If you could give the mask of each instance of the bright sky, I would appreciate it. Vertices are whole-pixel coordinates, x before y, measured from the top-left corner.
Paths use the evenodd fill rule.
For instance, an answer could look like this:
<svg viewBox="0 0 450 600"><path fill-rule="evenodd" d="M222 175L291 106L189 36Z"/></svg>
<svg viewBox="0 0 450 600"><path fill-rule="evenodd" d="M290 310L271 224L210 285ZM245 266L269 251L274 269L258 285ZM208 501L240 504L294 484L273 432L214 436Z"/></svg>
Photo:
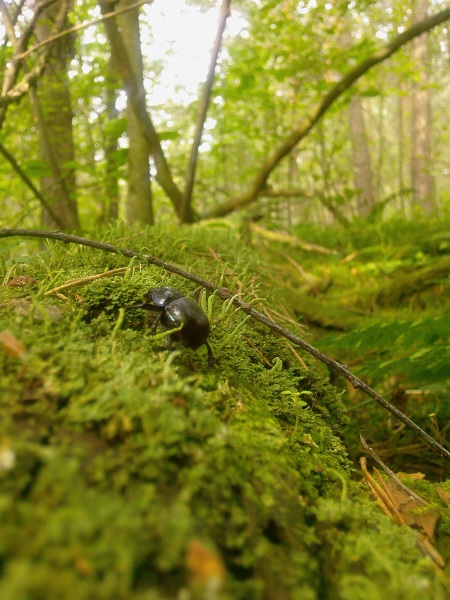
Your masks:
<svg viewBox="0 0 450 600"><path fill-rule="evenodd" d="M161 84L152 88L151 102L153 106L166 103L169 98L180 102L190 102L197 96L198 84L205 80L210 59L210 54L217 29L221 0L210 1L212 8L202 11L198 8L189 4L184 0L153 0L155 1L139 9L145 13L152 27L153 39L145 39L144 28L141 28L143 53L149 62L161 59L165 61L165 67L161 77ZM237 10L232 7L231 14L227 21L225 36L236 36L246 27L246 22ZM98 35L98 30L96 26L85 31L84 35ZM0 22L0 37L4 37L4 29ZM99 16L100 11L97 6L92 15Z"/></svg>
<svg viewBox="0 0 450 600"><path fill-rule="evenodd" d="M156 59L162 59L166 61L161 83L157 88L153 88L151 100L152 105L163 104L170 98L188 102L192 100L197 94L198 84L205 80L210 59L210 53L216 33L219 16L220 5L203 12L182 0L156 0L152 5L144 6L143 10L148 16L152 25L153 35L153 40L143 40L143 53L149 60ZM245 25L245 21L237 11L233 11L227 21L226 35L237 35Z"/></svg>

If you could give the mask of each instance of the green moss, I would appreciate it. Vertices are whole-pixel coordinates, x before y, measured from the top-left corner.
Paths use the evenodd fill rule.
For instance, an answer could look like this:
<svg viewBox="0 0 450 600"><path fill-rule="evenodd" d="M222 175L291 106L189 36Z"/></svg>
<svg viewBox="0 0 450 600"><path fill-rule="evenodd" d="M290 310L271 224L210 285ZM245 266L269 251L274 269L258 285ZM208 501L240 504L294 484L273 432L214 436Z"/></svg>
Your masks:
<svg viewBox="0 0 450 600"><path fill-rule="evenodd" d="M393 598L436 598L442 584L416 547L411 534L393 525L365 500L366 492L351 483L352 468L344 445L348 422L339 392L330 384L326 371L307 356L300 363L284 342L217 300L207 303L212 323L211 342L218 362L211 370L204 349L193 351L176 345L169 354L163 340L153 340L145 318L128 309L121 320L119 309L140 299L151 286L169 283L193 295L193 285L151 267L136 268L127 278L101 279L70 292L67 302L43 296L45 291L70 279L128 264L124 257L112 257L94 250L50 244L42 259L27 265L27 272L41 282L32 295L38 303L60 305L65 315L58 321L17 314L9 298L29 295L29 289L9 291L0 314L0 330L9 329L26 347L27 355L19 359L0 351L0 446L15 455L15 463L0 470L0 595L2 600L159 599L186 597L223 600L344 598L376 597L377 589ZM267 268L226 231L222 234L196 228L179 230L117 231L104 236L121 246L149 247L149 252L191 268L209 278L250 289L259 279L266 281ZM221 587L209 587L208 575L193 573L186 558L193 540L199 540L225 569ZM221 261L212 261L208 247L213 247ZM402 597L402 577L407 594Z"/></svg>
<svg viewBox="0 0 450 600"><path fill-rule="evenodd" d="M392 521L386 517L380 516L379 511L367 502L355 502L355 497L337 502L333 499L320 499L314 509L318 522L317 530L322 538L321 550L323 563L327 566L323 573L325 588L330 591L326 597L333 598L357 600L362 599L381 600L386 597L387 592L391 598L418 599L425 597L445 599L446 591L444 583L430 573L429 559L421 559L417 557L417 548L414 532L409 529L392 525ZM414 562L415 567L412 571L407 565ZM396 559L400 554L403 558L403 564Z"/></svg>

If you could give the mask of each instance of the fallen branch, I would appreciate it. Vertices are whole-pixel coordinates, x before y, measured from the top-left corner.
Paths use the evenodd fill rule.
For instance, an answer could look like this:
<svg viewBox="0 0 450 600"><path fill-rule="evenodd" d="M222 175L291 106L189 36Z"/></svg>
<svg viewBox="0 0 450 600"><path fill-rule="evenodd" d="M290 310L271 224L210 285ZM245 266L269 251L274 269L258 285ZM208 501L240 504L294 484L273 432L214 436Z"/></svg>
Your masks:
<svg viewBox="0 0 450 600"><path fill-rule="evenodd" d="M344 365L324 354L301 338L282 327L261 313L255 310L250 304L242 302L231 292L226 288L220 287L206 280L175 265L166 262L158 258L113 245L56 231L17 229L1 228L0 233L0 238L13 237L30 237L59 240L65 243L73 243L117 254L130 258L136 257L193 282L216 294L223 300L231 300L234 305L279 335L287 339L327 365L329 369L339 374L349 381L355 389L359 389L378 403L411 430L442 457L450 460L450 451L445 448L409 418L374 390L356 376Z"/></svg>

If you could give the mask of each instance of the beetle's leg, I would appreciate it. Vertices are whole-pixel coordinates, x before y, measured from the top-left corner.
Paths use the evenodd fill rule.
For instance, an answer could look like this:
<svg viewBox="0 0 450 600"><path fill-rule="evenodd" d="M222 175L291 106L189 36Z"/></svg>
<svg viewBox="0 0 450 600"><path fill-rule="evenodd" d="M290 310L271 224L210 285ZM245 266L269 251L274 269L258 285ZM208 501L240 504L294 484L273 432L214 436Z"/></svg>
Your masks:
<svg viewBox="0 0 450 600"><path fill-rule="evenodd" d="M160 311L156 318L154 322L153 321L152 330L154 336L156 333L157 326L161 318L163 313L161 312Z"/></svg>
<svg viewBox="0 0 450 600"><path fill-rule="evenodd" d="M208 354L208 364L211 368L212 367L215 365L215 359L210 345L206 340L205 344L207 348Z"/></svg>
<svg viewBox="0 0 450 600"><path fill-rule="evenodd" d="M156 318L153 324L152 325L152 329L153 335L155 335L157 326L163 314L163 308L144 302L143 303L136 305L129 305L128 308L139 308L153 312L157 312L159 313Z"/></svg>

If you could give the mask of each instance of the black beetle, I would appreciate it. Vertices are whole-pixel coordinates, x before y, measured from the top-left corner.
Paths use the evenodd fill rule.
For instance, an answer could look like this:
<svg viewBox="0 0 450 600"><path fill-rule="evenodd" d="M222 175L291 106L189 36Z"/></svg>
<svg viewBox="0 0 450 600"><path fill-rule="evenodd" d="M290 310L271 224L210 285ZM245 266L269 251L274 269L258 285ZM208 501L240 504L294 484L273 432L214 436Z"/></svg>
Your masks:
<svg viewBox="0 0 450 600"><path fill-rule="evenodd" d="M142 308L150 311L159 313L153 326L155 333L159 321L167 328L176 328L182 326L182 329L175 333L181 341L188 347L195 349L202 345L206 345L208 353L208 361L211 366L214 364L214 358L212 350L207 340L210 330L210 324L207 316L198 304L192 299L185 296L178 290L174 288L165 286L161 286L150 290L146 295L143 303L138 305L133 305L133 308ZM169 344L170 346L172 336L169 336Z"/></svg>

